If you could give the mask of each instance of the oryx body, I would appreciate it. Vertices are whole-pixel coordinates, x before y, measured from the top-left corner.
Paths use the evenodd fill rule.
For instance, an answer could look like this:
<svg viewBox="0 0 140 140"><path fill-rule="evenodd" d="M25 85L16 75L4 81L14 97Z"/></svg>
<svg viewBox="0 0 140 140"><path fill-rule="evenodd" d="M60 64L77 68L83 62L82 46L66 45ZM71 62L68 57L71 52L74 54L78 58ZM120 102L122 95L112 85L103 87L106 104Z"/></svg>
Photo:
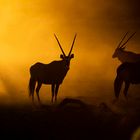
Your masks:
<svg viewBox="0 0 140 140"><path fill-rule="evenodd" d="M121 62L122 63L117 69L117 75L114 81L114 89L116 98L118 98L120 93L120 92L123 82L125 83L125 87L123 92L124 92L125 97L127 97L127 94L130 84L139 84L140 82L140 54L137 54L133 52L127 51L125 51L125 46L128 41L136 34L134 32L122 45L122 43L127 35L129 33L127 32L123 37L121 41L115 50L114 55L113 53L112 58L118 58Z"/></svg>
<svg viewBox="0 0 140 140"><path fill-rule="evenodd" d="M130 84L140 84L140 62L131 63L127 62L126 62L122 64L117 68L117 75L114 82L114 89L116 98L118 98L120 93L120 92L123 82L125 83L124 94L126 98L127 96L127 95Z"/></svg>
<svg viewBox="0 0 140 140"><path fill-rule="evenodd" d="M39 62L35 64L30 67L30 74L29 89L29 95L32 96L32 101L34 101L34 94L35 86L36 88L36 92L38 99L39 103L40 102L39 91L43 83L44 84L48 84L52 86L52 103L54 99L55 96L55 102L57 99L57 95L60 84L62 84L63 81L69 69L70 65L70 61L74 56L74 54L71 54L75 40L76 36L76 34L73 41L72 46L68 55L66 56L59 42L57 36L56 38L56 34L55 37L63 54L60 55L60 56L62 60L58 61L54 61L48 64L44 64ZM36 83L37 83L37 87L36 87Z"/></svg>

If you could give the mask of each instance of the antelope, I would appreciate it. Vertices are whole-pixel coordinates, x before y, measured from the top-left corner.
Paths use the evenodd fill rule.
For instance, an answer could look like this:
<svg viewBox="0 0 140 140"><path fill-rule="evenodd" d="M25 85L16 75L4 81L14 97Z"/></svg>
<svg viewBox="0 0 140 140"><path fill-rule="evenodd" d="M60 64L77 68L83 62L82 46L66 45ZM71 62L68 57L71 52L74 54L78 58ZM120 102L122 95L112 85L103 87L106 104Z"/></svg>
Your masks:
<svg viewBox="0 0 140 140"><path fill-rule="evenodd" d="M123 92L125 97L127 98L128 91L130 84L139 84L140 82L140 62L130 63L131 62L126 62L122 64L117 68L117 75L114 81L114 89L116 98L118 98L120 93L120 92L123 82L125 83L125 87Z"/></svg>
<svg viewBox="0 0 140 140"><path fill-rule="evenodd" d="M137 54L133 52L129 51L127 51L125 50L126 46L125 46L128 41L134 36L136 32L131 35L122 45L122 43L127 35L129 33L127 32L123 37L122 39L115 50L114 55L113 53L112 58L117 58L122 62L120 63L129 62L136 62L140 61L140 54Z"/></svg>
<svg viewBox="0 0 140 140"><path fill-rule="evenodd" d="M51 98L52 104L55 96L55 101L57 101L57 96L60 84L62 84L63 81L67 73L70 68L70 62L73 57L74 59L74 54L71 54L75 41L76 37L76 35L75 33L74 39L72 43L72 45L68 54L69 55L66 55L62 48L62 47L56 35L54 33L55 39L56 39L59 46L62 52L62 55L61 53L60 58L63 60L56 61L52 61L52 62L48 64L44 64L39 62L36 63L30 67L30 72L29 89L29 96L33 97L32 98L33 103L34 101L34 90L36 90L36 93L39 104L40 102L39 91L42 85L42 84L46 84L51 85L52 99ZM37 82L37 86L36 88L36 84Z"/></svg>

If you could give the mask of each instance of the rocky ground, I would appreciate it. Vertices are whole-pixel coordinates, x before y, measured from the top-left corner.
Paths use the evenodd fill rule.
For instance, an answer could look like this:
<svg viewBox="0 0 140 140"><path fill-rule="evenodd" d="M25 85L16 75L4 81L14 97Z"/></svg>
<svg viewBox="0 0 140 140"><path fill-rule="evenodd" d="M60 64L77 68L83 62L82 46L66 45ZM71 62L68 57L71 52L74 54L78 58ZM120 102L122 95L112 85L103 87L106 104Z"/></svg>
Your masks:
<svg viewBox="0 0 140 140"><path fill-rule="evenodd" d="M39 105L33 106L31 104L13 105L0 105L0 137L8 138L21 139L56 140L79 140L84 139L105 140L127 140L132 139L132 134L137 130L140 125L140 107L138 103L134 101L129 103L125 102L119 101L113 104L104 102L97 104L93 104L82 98L66 98L58 103L53 105L47 104L40 106ZM137 107L133 108L136 104L137 103Z"/></svg>

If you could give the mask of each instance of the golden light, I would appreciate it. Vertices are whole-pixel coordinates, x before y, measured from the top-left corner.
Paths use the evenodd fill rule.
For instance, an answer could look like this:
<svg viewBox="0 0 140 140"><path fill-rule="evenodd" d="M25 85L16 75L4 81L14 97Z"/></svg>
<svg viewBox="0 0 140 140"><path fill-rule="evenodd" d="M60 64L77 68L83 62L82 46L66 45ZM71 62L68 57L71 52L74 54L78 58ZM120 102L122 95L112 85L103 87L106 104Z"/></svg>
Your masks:
<svg viewBox="0 0 140 140"><path fill-rule="evenodd" d="M90 89L91 94L98 95L94 91L100 87L98 86L103 86L107 87L107 83L110 82L111 83L114 78L116 68L119 63L111 58L113 52L117 42L119 39L121 30L115 29L114 28L117 25L113 23L111 19L106 20L108 9L111 5L105 4L101 1L93 1L89 0L85 2L84 0L79 1L69 0L67 1L61 0L58 2L54 0L31 0L27 1L23 0L12 0L14 1L4 0L6 1L0 0L0 20L1 18L0 27L0 64L1 68L0 71L1 77L0 86L1 94L10 94L9 86L7 86L7 82L11 81L10 84L12 83L16 90L14 91L16 96L28 96L27 90L28 86L29 74L29 67L36 62L41 61L39 62L47 63L58 59L61 52L55 39L53 34L56 33L66 53L68 53L75 33L78 33L73 52L75 56L71 63L71 68L63 84L60 95L63 96L79 94L81 90L85 92ZM18 93L22 91L24 95ZM79 87L77 83L80 83L81 86ZM73 87L73 91L69 90ZM87 86L89 82L91 85ZM44 93L44 90L40 91ZM50 93L47 94L50 96ZM83 89L79 88L83 87Z"/></svg>

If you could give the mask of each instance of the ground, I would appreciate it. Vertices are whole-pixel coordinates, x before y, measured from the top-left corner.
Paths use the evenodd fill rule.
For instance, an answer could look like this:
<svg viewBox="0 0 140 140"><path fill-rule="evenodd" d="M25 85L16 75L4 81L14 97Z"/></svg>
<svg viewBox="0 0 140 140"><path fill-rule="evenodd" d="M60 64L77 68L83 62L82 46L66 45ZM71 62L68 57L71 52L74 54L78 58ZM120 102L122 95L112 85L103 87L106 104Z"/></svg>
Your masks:
<svg viewBox="0 0 140 140"><path fill-rule="evenodd" d="M34 106L30 104L26 104L16 105L17 104L1 105L0 108L0 135L6 139L10 137L16 139L21 139L56 140L74 140L89 139L100 140L104 139L111 140L127 140L132 139L132 136L137 129L140 125L140 112L139 114L140 108L138 100L132 101L127 101L121 100L114 103L102 102L93 104L91 97L89 103L87 98L81 97L76 98L64 98L64 100L61 100L54 104L44 104L40 106L38 104ZM135 109L133 108L135 105Z"/></svg>

